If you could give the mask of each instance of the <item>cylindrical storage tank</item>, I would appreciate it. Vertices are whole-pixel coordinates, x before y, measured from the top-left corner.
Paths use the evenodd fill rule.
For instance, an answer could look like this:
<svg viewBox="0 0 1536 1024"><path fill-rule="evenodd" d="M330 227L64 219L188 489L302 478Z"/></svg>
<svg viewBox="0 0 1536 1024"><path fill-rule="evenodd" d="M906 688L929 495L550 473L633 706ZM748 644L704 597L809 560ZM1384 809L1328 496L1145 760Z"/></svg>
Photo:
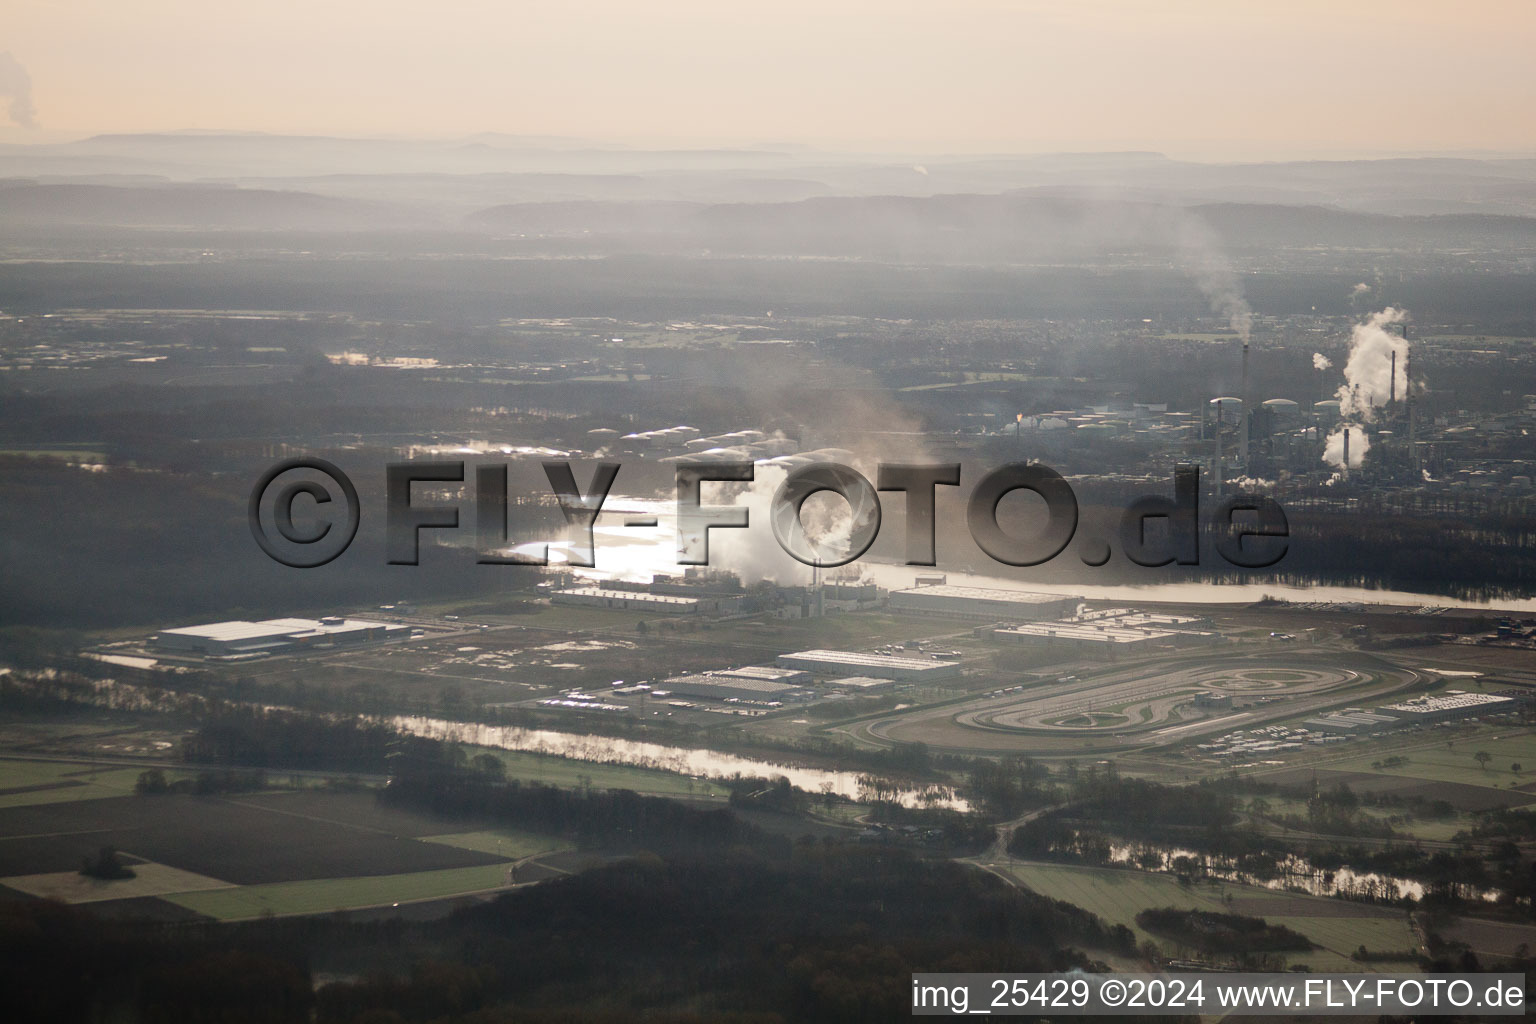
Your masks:
<svg viewBox="0 0 1536 1024"><path fill-rule="evenodd" d="M1228 396L1220 396L1210 400L1211 413L1214 420L1218 420L1225 423L1237 424L1241 422L1243 414L1243 401L1240 397Z"/></svg>
<svg viewBox="0 0 1536 1024"><path fill-rule="evenodd" d="M1271 414L1277 423L1290 423L1299 419L1300 411L1298 404L1291 400L1280 398L1273 398L1262 402L1263 408Z"/></svg>

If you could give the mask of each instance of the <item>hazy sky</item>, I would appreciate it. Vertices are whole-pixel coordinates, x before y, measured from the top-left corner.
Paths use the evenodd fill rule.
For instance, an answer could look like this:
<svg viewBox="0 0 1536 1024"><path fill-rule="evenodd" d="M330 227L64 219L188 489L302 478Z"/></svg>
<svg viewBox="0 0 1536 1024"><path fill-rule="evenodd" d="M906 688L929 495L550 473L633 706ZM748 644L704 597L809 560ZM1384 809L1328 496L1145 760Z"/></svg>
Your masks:
<svg viewBox="0 0 1536 1024"><path fill-rule="evenodd" d="M816 0L583 0L405 3L388 0L5 0L0 42L22 74L0 72L1 116L29 76L36 128L0 127L3 141L47 140L93 132L196 128L360 134L453 135L492 131L691 144L784 141L847 147L1017 151L1144 148L1191 156L1249 156L1469 149L1536 151L1536 0Z"/></svg>

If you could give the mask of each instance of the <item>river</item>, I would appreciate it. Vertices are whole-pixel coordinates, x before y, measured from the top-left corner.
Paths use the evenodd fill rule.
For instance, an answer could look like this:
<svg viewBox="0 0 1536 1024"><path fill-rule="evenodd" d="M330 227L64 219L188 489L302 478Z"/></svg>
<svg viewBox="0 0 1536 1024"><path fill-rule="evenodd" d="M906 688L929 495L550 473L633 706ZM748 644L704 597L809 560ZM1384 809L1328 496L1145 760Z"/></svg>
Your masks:
<svg viewBox="0 0 1536 1024"><path fill-rule="evenodd" d="M662 770L711 779L727 779L736 775L748 777L785 777L796 787L812 793L830 792L849 799L860 800L873 798L875 791L868 773L812 768L712 751L591 735L451 721L417 716L397 716L388 720L389 725L407 734L460 743L550 755L603 764L621 764ZM947 786L895 787L887 780L880 787L885 796L910 807L940 807L968 812L970 805Z"/></svg>
<svg viewBox="0 0 1536 1024"><path fill-rule="evenodd" d="M928 569L865 559L857 563L866 576L887 589L911 588L916 573L939 572L953 585L1078 595L1090 600L1128 603L1247 604L1269 597L1300 603L1374 604L1407 607L1492 609L1520 613L1536 613L1536 598L1465 599L1435 594L1323 584L1301 586L1277 582L1229 583L1190 581L1138 585L1028 582L989 575L969 564L954 568ZM616 579L647 581L655 574L676 575L684 570L677 562L675 501L614 495L608 501L594 531L596 567L575 569L579 575L595 580ZM744 497L752 521L747 529L715 529L709 533L710 565L739 572L745 582L765 577L789 583L809 583L811 570L779 550L768 524L767 499L761 490ZM621 525L629 515L655 516L658 527L638 530ZM564 561L566 544L556 541L548 546L552 563ZM524 551L543 547L539 545L519 545Z"/></svg>

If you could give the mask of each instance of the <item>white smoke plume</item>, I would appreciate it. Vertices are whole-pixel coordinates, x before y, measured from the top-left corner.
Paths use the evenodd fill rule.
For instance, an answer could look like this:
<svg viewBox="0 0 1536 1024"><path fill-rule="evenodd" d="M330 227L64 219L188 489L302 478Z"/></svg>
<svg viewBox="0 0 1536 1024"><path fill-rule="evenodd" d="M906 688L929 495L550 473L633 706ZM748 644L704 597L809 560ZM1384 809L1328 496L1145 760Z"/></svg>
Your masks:
<svg viewBox="0 0 1536 1024"><path fill-rule="evenodd" d="M1245 344L1250 340L1252 328L1252 312L1237 278L1226 259L1217 235L1203 220L1185 215L1178 220L1176 233L1182 260L1188 273L1205 296L1216 314L1226 317L1229 324Z"/></svg>
<svg viewBox="0 0 1536 1024"><path fill-rule="evenodd" d="M1312 357L1313 369L1320 371L1325 371L1333 366L1332 361L1327 357L1320 353L1314 353Z"/></svg>
<svg viewBox="0 0 1536 1024"><path fill-rule="evenodd" d="M1337 427L1327 438L1322 461L1339 469L1344 469L1343 441L1345 429L1350 430L1349 469L1358 469L1363 464L1364 456L1370 445L1368 434L1357 425Z"/></svg>
<svg viewBox="0 0 1536 1024"><path fill-rule="evenodd" d="M1056 242L1068 248L1094 252L1110 246L1117 251L1128 245L1166 246L1178 270L1187 275L1202 293L1213 312L1224 318L1245 343L1250 340L1253 317L1238 276L1229 263L1221 235L1199 214L1181 206L1154 205L1121 189L1085 185L1076 190L1086 201L1074 221L1062 223Z"/></svg>
<svg viewBox="0 0 1536 1024"><path fill-rule="evenodd" d="M15 124L29 128L36 127L36 112L32 99L32 89L30 75L9 51L0 51L0 97L9 97L9 117Z"/></svg>
<svg viewBox="0 0 1536 1024"><path fill-rule="evenodd" d="M1373 290L1370 285L1364 282L1360 282L1355 285L1351 291L1350 296L1352 300L1360 300Z"/></svg>
<svg viewBox="0 0 1536 1024"><path fill-rule="evenodd" d="M1407 312L1389 306L1353 328L1348 359L1344 368L1345 383L1337 391L1343 419L1370 422L1374 417L1375 409L1385 405L1393 392L1393 355L1395 352L1396 394L1399 400L1407 396L1408 342L1397 332L1388 330L1389 326L1405 322Z"/></svg>
<svg viewBox="0 0 1536 1024"><path fill-rule="evenodd" d="M785 467L760 463L756 467L753 481L733 494L730 504L749 508L750 527L739 543L731 543L731 531L716 531L711 540L711 563L738 573L744 581L771 580L785 586L806 584L811 581L812 569L784 552L771 533L772 499L788 474ZM835 497L825 503L812 499L802 507L802 521L807 539L828 557L846 552L853 523L847 503Z"/></svg>

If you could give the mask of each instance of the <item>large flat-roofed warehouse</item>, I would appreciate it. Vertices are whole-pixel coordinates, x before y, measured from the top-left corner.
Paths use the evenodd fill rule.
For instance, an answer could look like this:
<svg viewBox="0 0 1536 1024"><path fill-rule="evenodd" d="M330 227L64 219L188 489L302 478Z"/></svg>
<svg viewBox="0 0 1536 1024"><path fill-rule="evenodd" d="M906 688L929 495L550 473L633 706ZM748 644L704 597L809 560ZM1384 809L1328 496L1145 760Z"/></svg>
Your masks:
<svg viewBox="0 0 1536 1024"><path fill-rule="evenodd" d="M795 686L809 686L813 680L809 672L770 666L755 665L712 672L707 674L724 677L771 682Z"/></svg>
<svg viewBox="0 0 1536 1024"><path fill-rule="evenodd" d="M701 602L696 598L587 586L557 591L551 595L551 603L559 604L643 611L658 614L685 614L698 612Z"/></svg>
<svg viewBox="0 0 1536 1024"><path fill-rule="evenodd" d="M1345 735L1351 735L1377 732L1403 725L1403 721L1395 716L1357 709L1346 709L1341 711L1306 720L1302 723L1309 731Z"/></svg>
<svg viewBox="0 0 1536 1024"><path fill-rule="evenodd" d="M814 697L815 693L809 688L765 680L744 678L720 674L706 673L686 675L668 678L657 689L663 689L672 695L713 700L727 700L763 704L806 701Z"/></svg>
<svg viewBox="0 0 1536 1024"><path fill-rule="evenodd" d="M1078 597L991 588L978 588L948 585L933 585L892 592L887 600L890 611L942 617L986 619L997 621L1025 622L1067 618L1075 615L1082 600Z"/></svg>
<svg viewBox="0 0 1536 1024"><path fill-rule="evenodd" d="M1517 702L1512 698L1495 694L1475 693L1458 690L1448 690L1441 694L1424 696L1377 708L1378 713L1399 717L1405 725L1462 719L1483 714L1495 714L1516 710Z"/></svg>
<svg viewBox="0 0 1536 1024"><path fill-rule="evenodd" d="M827 684L830 688L845 690L851 692L865 694L888 690L894 686L894 681L890 679L868 676L850 676L828 680Z"/></svg>
<svg viewBox="0 0 1536 1024"><path fill-rule="evenodd" d="M353 644L409 635L408 626L330 616L319 619L281 618L255 622L239 620L161 630L152 641L155 647L170 651L184 651L214 657L225 657L274 653L322 644Z"/></svg>
<svg viewBox="0 0 1536 1024"><path fill-rule="evenodd" d="M1193 635L1173 631L1076 622L1034 622L994 630L992 636L1001 641L1039 645L1126 651L1166 645L1185 645L1196 639Z"/></svg>
<svg viewBox="0 0 1536 1024"><path fill-rule="evenodd" d="M1168 630L1176 632L1195 632L1204 635L1215 635L1207 632L1213 624L1210 616L1200 616L1144 612L1124 607L1082 612L1074 621L1114 626Z"/></svg>
<svg viewBox="0 0 1536 1024"><path fill-rule="evenodd" d="M960 666L957 662L828 650L810 650L780 655L776 661L780 667L804 670L818 676L839 678L857 674L901 681L933 681L956 678L960 675Z"/></svg>

